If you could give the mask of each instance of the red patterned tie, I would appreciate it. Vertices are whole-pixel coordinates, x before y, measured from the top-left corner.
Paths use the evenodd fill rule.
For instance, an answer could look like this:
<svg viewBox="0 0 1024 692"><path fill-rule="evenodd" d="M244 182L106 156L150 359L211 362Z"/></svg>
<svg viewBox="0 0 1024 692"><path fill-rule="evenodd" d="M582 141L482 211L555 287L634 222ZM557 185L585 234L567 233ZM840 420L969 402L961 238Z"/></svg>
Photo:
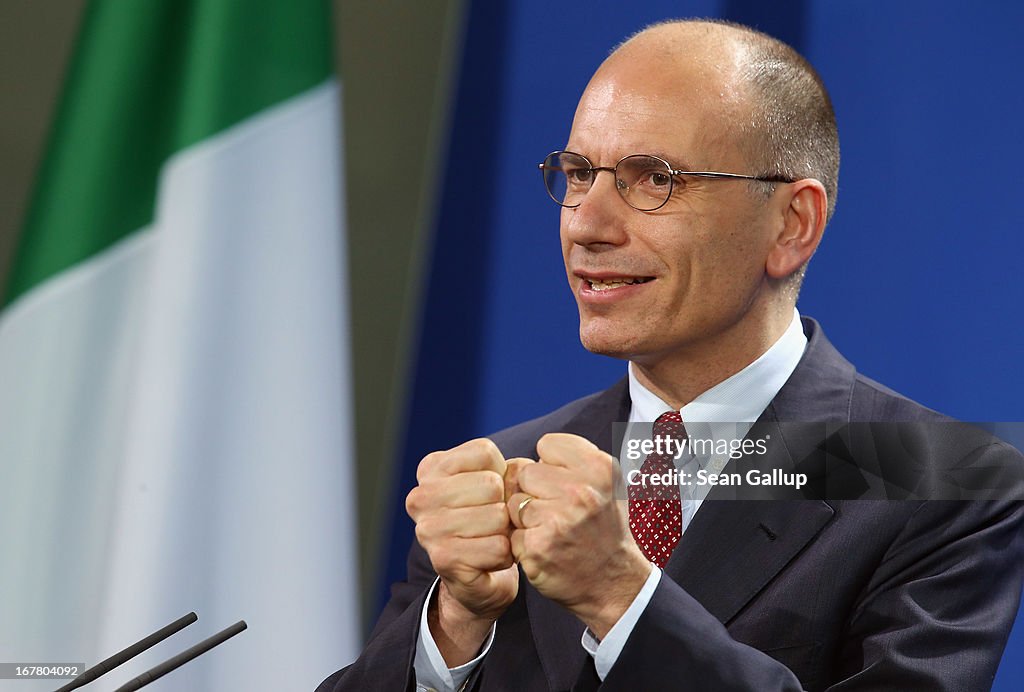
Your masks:
<svg viewBox="0 0 1024 692"><path fill-rule="evenodd" d="M678 484L642 487L644 486L630 484L628 490L630 528L638 545L645 556L660 567L665 566L681 536L682 526L682 515ZM656 438L680 440L687 436L679 411L670 411L659 416L653 427L653 433ZM674 471L673 453L658 454L656 449L645 460L640 470L642 474L659 474Z"/></svg>

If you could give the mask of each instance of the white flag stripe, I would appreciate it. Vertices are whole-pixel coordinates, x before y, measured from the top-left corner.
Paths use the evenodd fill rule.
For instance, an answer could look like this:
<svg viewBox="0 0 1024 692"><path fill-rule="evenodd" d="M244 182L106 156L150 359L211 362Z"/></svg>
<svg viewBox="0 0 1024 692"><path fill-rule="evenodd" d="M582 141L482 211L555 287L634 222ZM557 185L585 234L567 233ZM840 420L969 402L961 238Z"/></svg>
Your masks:
<svg viewBox="0 0 1024 692"><path fill-rule="evenodd" d="M118 683L197 640L244 617L251 629L169 678L165 689L214 690L310 689L359 649L352 438L342 223L338 88L333 81L259 114L174 156L162 171L150 244L112 292L131 303L117 317L130 313L136 318L124 340L136 353L109 354L112 368L128 371L110 381L103 372L94 376L121 388L110 396L122 402L121 416L108 427L113 433L81 460L83 469L105 467L114 498L93 514L77 552L85 562L72 573L89 577L64 596L69 603L92 602L91 650L66 652L73 658L97 660L188 611L197 610L201 621L116 674ZM69 588L66 571L40 592L40 599ZM37 635L52 644L62 623L59 613ZM90 386L69 364L66 375L83 392ZM94 316L82 319L85 330L102 328ZM105 410L105 402L91 398L89 405ZM69 409L50 416L78 415Z"/></svg>
<svg viewBox="0 0 1024 692"><path fill-rule="evenodd" d="M177 682L195 690L311 688L343 656L342 643L356 640L353 509L347 365L343 358L347 321L339 197L341 188L336 89L332 83L277 107L175 157L158 190L157 232L159 236L129 426L111 575L106 597L109 626L100 642L113 651L144 623L162 622L194 607L213 630L245 617L252 628L217 654L217 666L196 664ZM330 543L320 538L347 530L349 539Z"/></svg>
<svg viewBox="0 0 1024 692"><path fill-rule="evenodd" d="M84 660L92 656L98 617L98 588L106 580L111 513L122 452L122 434L142 303L140 291L125 289L142 285L153 242L152 230L140 230L99 254L40 285L0 315L0 544L4 568L0 570L0 660ZM25 682L43 690L53 685ZM80 642L91 642L85 651Z"/></svg>

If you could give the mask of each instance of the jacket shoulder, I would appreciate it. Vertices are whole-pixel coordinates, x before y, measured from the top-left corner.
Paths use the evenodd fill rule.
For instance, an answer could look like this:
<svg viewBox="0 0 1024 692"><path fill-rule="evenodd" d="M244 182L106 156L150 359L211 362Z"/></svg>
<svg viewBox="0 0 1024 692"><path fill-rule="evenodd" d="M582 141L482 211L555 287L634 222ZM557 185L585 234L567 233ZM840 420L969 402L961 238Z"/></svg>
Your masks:
<svg viewBox="0 0 1024 692"><path fill-rule="evenodd" d="M876 381L857 373L855 377L851 393L850 412L850 420L864 422L886 421L897 422L956 422L953 418L925 406Z"/></svg>
<svg viewBox="0 0 1024 692"><path fill-rule="evenodd" d="M593 393L570 402L551 412L541 416L498 431L488 436L498 447L506 458L517 457L536 457L536 442L546 433L570 430L580 417L601 404L602 400L620 399L626 390L625 379L608 389Z"/></svg>

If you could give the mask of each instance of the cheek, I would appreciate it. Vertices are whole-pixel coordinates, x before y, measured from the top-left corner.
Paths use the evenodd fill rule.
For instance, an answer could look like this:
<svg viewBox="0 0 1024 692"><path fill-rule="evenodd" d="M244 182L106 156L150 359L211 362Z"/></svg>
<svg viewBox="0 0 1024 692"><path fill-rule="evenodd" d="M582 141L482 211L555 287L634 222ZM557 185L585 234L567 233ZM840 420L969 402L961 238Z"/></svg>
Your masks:
<svg viewBox="0 0 1024 692"><path fill-rule="evenodd" d="M568 268L569 255L572 245L569 239L567 229L569 209L562 208L559 219L559 239L563 260Z"/></svg>
<svg viewBox="0 0 1024 692"><path fill-rule="evenodd" d="M572 278L569 267L569 258L571 246L566 240L564 234L563 234L560 241L562 260L563 258L563 265L567 278L571 281Z"/></svg>
<svg viewBox="0 0 1024 692"><path fill-rule="evenodd" d="M693 311L728 309L749 302L751 292L756 290L764 273L763 248L759 247L754 237L743 228L732 228L721 225L714 227L709 225L689 233L691 241L686 247L677 248L671 255L672 269L671 301L677 305L688 304L687 312L691 318L695 317Z"/></svg>
<svg viewBox="0 0 1024 692"><path fill-rule="evenodd" d="M702 266L702 283L707 289L717 305L726 310L743 307L753 300L763 282L765 271L765 259L764 248L759 245L756 236L744 229L727 234L714 248Z"/></svg>

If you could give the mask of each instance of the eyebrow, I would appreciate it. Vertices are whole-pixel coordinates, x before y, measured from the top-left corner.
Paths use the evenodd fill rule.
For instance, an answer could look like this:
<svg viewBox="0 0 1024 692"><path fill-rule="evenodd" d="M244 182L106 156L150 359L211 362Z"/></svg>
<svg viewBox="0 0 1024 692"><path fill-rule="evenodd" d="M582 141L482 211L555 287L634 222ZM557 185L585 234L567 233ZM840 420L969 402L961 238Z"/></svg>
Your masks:
<svg viewBox="0 0 1024 692"><path fill-rule="evenodd" d="M691 171L696 169L692 167L684 160L662 151L646 151L642 152L637 152L637 153L655 156L669 163L673 170L678 170Z"/></svg>
<svg viewBox="0 0 1024 692"><path fill-rule="evenodd" d="M638 150L625 155L648 155L657 157L669 163L673 170L691 171L696 170L685 161L678 157L660 150ZM584 156L589 160L593 161L592 157L585 153L572 148L568 143L564 150Z"/></svg>

